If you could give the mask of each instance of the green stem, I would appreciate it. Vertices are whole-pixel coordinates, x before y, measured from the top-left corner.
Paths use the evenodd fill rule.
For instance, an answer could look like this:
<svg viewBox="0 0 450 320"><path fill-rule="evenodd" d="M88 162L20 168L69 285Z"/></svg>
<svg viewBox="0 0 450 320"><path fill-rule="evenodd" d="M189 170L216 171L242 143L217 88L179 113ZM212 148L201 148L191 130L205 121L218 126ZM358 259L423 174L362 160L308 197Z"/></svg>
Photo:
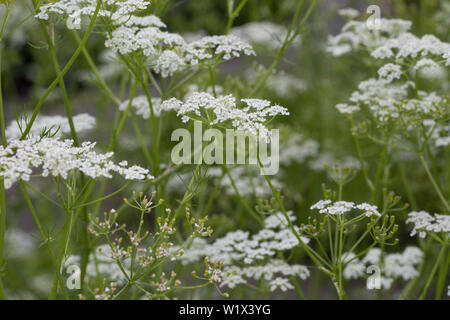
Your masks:
<svg viewBox="0 0 450 320"><path fill-rule="evenodd" d="M440 270L438 278L438 284L436 288L436 300L440 300L445 286L445 283L450 266L450 249L447 255L447 259L442 261L441 265L440 266Z"/></svg>
<svg viewBox="0 0 450 320"><path fill-rule="evenodd" d="M261 226L264 226L264 222L261 218L261 217L257 215L257 213L253 210L252 209L243 198L240 193L237 187L233 178L232 177L227 165L223 163L222 167L225 173L228 177L229 178L236 195L241 203L242 203L245 209L250 213L252 217L256 219Z"/></svg>
<svg viewBox="0 0 450 320"><path fill-rule="evenodd" d="M67 244L69 237L69 231L71 216L71 211L67 210L65 215L65 219L62 231L62 237L60 245L60 248L57 260L56 267L56 272L51 291L49 298L51 300L56 300L58 286L59 278L61 275L61 270L62 262L64 259Z"/></svg>
<svg viewBox="0 0 450 320"><path fill-rule="evenodd" d="M353 119L354 118L350 117L350 122L352 129L352 135L355 145L358 156L360 162L361 170L363 174L365 180L370 189L373 190L374 188L373 184L368 175L364 160L362 154L360 144L358 138L356 134L356 130Z"/></svg>
<svg viewBox="0 0 450 320"><path fill-rule="evenodd" d="M377 171L375 179L374 186L372 192L372 203L375 204L377 203L378 190L383 170L385 163L386 158L389 144L387 139L386 143L379 160Z"/></svg>
<svg viewBox="0 0 450 320"><path fill-rule="evenodd" d="M446 246L442 246L438 257L429 276L425 286L420 297L420 300L423 300L426 296L428 289L431 284L438 267L441 259L442 259L444 255L446 250Z"/></svg>
<svg viewBox="0 0 450 320"><path fill-rule="evenodd" d="M0 179L0 216L1 214L0 221L0 273L3 272L4 265L4 260L3 256L4 252L5 237L6 231L6 203L5 190L4 179L2 176ZM0 118L1 128L2 144L5 149L6 145L5 124L3 101L2 86L2 49L3 45L0 39ZM2 26L0 34L2 37L3 35L8 18L11 11L12 7L8 6ZM5 300L6 298L4 293L3 280L0 274L0 300Z"/></svg>
<svg viewBox="0 0 450 320"><path fill-rule="evenodd" d="M441 201L444 205L448 213L450 213L450 206L449 204L442 193L431 172L422 154L420 152L419 157L419 158L425 170L427 175L431 182L437 194Z"/></svg>
<svg viewBox="0 0 450 320"><path fill-rule="evenodd" d="M122 104L121 103L120 98L116 97L103 78L97 68L87 49L83 46L82 51L83 55L91 70L94 74L99 82L101 87L110 98L118 105ZM73 34L78 44L80 45L82 40L80 38L77 32L73 30Z"/></svg>
<svg viewBox="0 0 450 320"><path fill-rule="evenodd" d="M43 228L39 218L35 209L30 199L24 183L20 180L20 185L26 201L29 208L32 214L34 220L43 240L45 243L48 253L55 268L56 274L64 295L68 299L67 291L66 291L64 282L59 271L58 270L57 261L53 251L50 245L50 240Z"/></svg>
<svg viewBox="0 0 450 320"><path fill-rule="evenodd" d="M50 93L58 84L62 78L67 72L76 60L81 52L87 41L92 30L103 0L98 0L97 5L90 23L86 32L79 46L66 65L53 82L52 82L38 102L35 107L32 115L29 122L20 139L21 140L25 139L30 131L35 120L38 114L46 99Z"/></svg>
<svg viewBox="0 0 450 320"><path fill-rule="evenodd" d="M254 88L248 96L253 97L264 85L269 77L270 77L280 61L283 58L284 54L291 44L296 37L292 37L292 33L300 14L300 10L304 0L300 0L298 4L291 23L289 27L284 40L279 50L275 59L272 64L261 79ZM305 23L314 8L316 4L317 0L313 0L307 11L304 16L300 22L299 27ZM294 33L298 33L298 29L297 31Z"/></svg>

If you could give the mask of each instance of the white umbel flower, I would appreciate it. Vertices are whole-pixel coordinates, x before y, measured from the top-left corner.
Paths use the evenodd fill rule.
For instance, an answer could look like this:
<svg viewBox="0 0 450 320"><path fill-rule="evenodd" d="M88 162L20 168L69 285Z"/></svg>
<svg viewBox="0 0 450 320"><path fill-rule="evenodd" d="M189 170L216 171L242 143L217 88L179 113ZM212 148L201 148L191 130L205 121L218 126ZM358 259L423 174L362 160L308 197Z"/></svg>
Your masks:
<svg viewBox="0 0 450 320"><path fill-rule="evenodd" d="M41 5L38 12L35 16L37 19L48 20L50 15L55 15L67 18L71 23L67 26L72 29L81 29L81 19L84 17L91 17L95 11L98 0L59 0L59 1ZM98 14L99 17L107 18L111 18L112 21L121 21L127 18L135 12L146 9L150 5L150 1L146 0L103 0L103 5Z"/></svg>
<svg viewBox="0 0 450 320"><path fill-rule="evenodd" d="M425 238L428 233L450 233L450 215L446 215L436 214L434 216L425 211L418 211L420 212L413 211L408 214L408 218L405 223L412 223L414 226L410 236L414 236L418 233L420 238Z"/></svg>
<svg viewBox="0 0 450 320"><path fill-rule="evenodd" d="M379 216L381 215L378 210L376 206L366 203L356 204L354 202L342 201L333 202L330 200L321 200L309 208L312 210L318 210L319 213L331 215L342 215L350 212L354 210L358 210L363 212L366 217Z"/></svg>
<svg viewBox="0 0 450 320"><path fill-rule="evenodd" d="M188 44L185 49L185 61L190 64L195 65L205 60L208 60L216 57L221 58L224 60L229 60L240 57L242 55L256 55L251 45L237 37L233 35L222 35L220 36L216 35L214 36L209 36L201 38L200 40L194 41Z"/></svg>
<svg viewBox="0 0 450 320"><path fill-rule="evenodd" d="M382 67L378 70L378 74L380 78L385 79L390 83L391 82L395 79L400 79L402 73L401 66L396 64L390 63L388 63Z"/></svg>
<svg viewBox="0 0 450 320"><path fill-rule="evenodd" d="M278 105L272 105L270 101L258 99L240 99L246 106L240 108L237 106L236 99L231 95L215 97L209 93L203 92L195 92L188 95L183 102L175 98L173 98L162 102L162 110L177 110L177 114L181 117L183 122L187 122L196 117L200 117L203 110L211 110L215 116L210 125L222 124L226 122L231 122L231 126L236 130L246 132L270 142L271 132L265 125L266 122L277 115L289 115L287 109Z"/></svg>
<svg viewBox="0 0 450 320"><path fill-rule="evenodd" d="M6 148L0 145L0 176L5 179L5 188L10 188L16 181L21 180L29 181L34 168L41 168L41 175L45 177L49 175L66 179L72 171L77 170L92 178L112 178L112 171L118 174L129 180L141 180L153 178L147 169L136 166L127 167L127 164L123 162L116 164L111 160L113 153L100 154L94 151L95 143L87 142L83 142L80 147L75 147L73 140L61 140L57 138L44 138L32 137L26 140L16 140L10 141Z"/></svg>

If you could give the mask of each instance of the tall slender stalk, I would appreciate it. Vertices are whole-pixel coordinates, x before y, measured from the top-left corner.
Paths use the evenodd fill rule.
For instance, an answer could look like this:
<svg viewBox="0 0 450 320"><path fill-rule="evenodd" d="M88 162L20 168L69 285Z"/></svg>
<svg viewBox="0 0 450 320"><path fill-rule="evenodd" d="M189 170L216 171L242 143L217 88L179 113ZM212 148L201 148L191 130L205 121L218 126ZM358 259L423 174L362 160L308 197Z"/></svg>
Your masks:
<svg viewBox="0 0 450 320"><path fill-rule="evenodd" d="M53 82L50 85L41 97L35 107L29 122L26 127L20 139L23 140L27 136L31 129L36 118L46 99L50 93L60 82L62 78L68 71L78 57L86 43L92 31L95 21L97 17L102 4L102 0L98 0L93 16L86 32L79 46L75 52Z"/></svg>
<svg viewBox="0 0 450 320"><path fill-rule="evenodd" d="M427 175L431 182L439 198L446 209L447 213L450 213L450 206L448 202L442 193L431 172L422 154L419 154L419 158L425 170Z"/></svg>
<svg viewBox="0 0 450 320"><path fill-rule="evenodd" d="M4 266L4 250L6 227L6 203L5 190L4 179L2 176L0 179L0 242L0 299L2 300L6 299L4 291L2 275ZM0 39L0 119L1 131L2 143L3 147L6 147L5 120L4 116L4 112L2 88L2 51L3 45ZM8 19L14 3L14 1L7 6L5 17L1 28L0 34L0 38L3 39L3 36Z"/></svg>
<svg viewBox="0 0 450 320"><path fill-rule="evenodd" d="M437 259L434 265L421 294L420 299L421 300L423 300L426 296L428 289L431 284L435 274L438 268L439 264L441 260L444 256L447 248L446 246L442 246Z"/></svg>

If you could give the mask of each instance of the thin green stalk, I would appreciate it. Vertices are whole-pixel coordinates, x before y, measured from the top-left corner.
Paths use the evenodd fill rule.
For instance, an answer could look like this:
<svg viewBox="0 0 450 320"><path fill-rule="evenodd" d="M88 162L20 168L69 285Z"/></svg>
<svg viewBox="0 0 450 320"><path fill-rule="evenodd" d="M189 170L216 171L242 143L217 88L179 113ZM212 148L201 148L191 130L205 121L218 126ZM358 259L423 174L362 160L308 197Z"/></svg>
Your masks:
<svg viewBox="0 0 450 320"><path fill-rule="evenodd" d="M118 124L118 125L113 132L110 145L109 144L108 151L114 151L116 145L117 139L117 138L123 127L127 118L132 105L132 103L136 93L138 82L139 81L135 81L135 83L132 87L130 94L130 97L127 109L124 112Z"/></svg>
<svg viewBox="0 0 450 320"><path fill-rule="evenodd" d="M159 174L159 168L160 164L159 153L158 130L157 123L151 96L148 87L148 76L146 72L144 72L144 81L140 81L148 101L150 108L151 114L150 114L152 130L152 135L153 157L153 173L155 176Z"/></svg>
<svg viewBox="0 0 450 320"><path fill-rule="evenodd" d="M240 193L235 183L234 179L233 179L229 170L226 164L223 164L222 167L225 173L228 177L229 178L236 195L241 203L242 203L245 209L250 213L252 217L256 219L261 226L264 226L264 222L261 218L261 217L257 215L257 213L253 210L252 209L243 198Z"/></svg>
<svg viewBox="0 0 450 320"><path fill-rule="evenodd" d="M81 52L87 41L92 30L103 0L98 0L97 5L90 23L86 32L79 46L66 65L56 78L50 85L39 100L35 107L32 115L29 122L26 127L20 139L21 140L25 139L30 131L35 120L38 114L46 99L50 93L59 83L62 78L67 72L76 60Z"/></svg>
<svg viewBox="0 0 450 320"><path fill-rule="evenodd" d="M56 272L51 291L49 298L49 300L55 300L57 295L59 278L61 273L61 268L63 259L64 259L66 249L66 245L69 238L69 229L72 211L66 210L64 224L62 230L62 237L60 245L60 248L57 260L56 267Z"/></svg>
<svg viewBox="0 0 450 320"><path fill-rule="evenodd" d="M135 131L137 137L141 146L142 151L147 161L150 166L153 166L153 163L152 158L146 146L142 133L136 120L136 118L134 112L132 112L131 115L132 124Z"/></svg>
<svg viewBox="0 0 450 320"><path fill-rule="evenodd" d="M378 165L375 179L374 186L372 192L372 203L375 204L377 203L378 191L379 186L381 178L387 155L389 145L388 140L388 138L381 154Z"/></svg>
<svg viewBox="0 0 450 320"><path fill-rule="evenodd" d="M59 271L58 270L57 261L50 244L50 240L44 230L41 223L36 211L30 199L24 183L20 180L20 185L26 201L29 208L32 214L34 220L43 240L45 243L48 253L55 268L56 274L58 276L58 280L64 294L65 298L68 298L67 291L66 291L64 282Z"/></svg>
<svg viewBox="0 0 450 320"><path fill-rule="evenodd" d="M413 193L411 189L410 183L409 183L406 175L406 171L404 165L402 161L399 161L398 163L401 179L407 195L409 201L413 210L416 211L418 207Z"/></svg>
<svg viewBox="0 0 450 320"><path fill-rule="evenodd" d="M435 274L438 268L439 264L441 260L444 256L445 252L447 248L446 246L442 246L441 251L440 249L439 255L437 259L429 276L425 286L420 297L420 300L423 300L426 296L428 289L431 284Z"/></svg>
<svg viewBox="0 0 450 320"><path fill-rule="evenodd" d="M432 174L422 154L420 152L419 157L419 158L425 170L427 175L431 182L433 186L433 187L438 195L439 198L443 204L449 214L450 212L450 206L448 202L445 198L441 191Z"/></svg>
<svg viewBox="0 0 450 320"><path fill-rule="evenodd" d="M374 188L373 184L368 175L364 160L362 154L360 144L357 136L355 132L355 127L354 122L352 117L350 117L350 122L352 130L352 135L356 149L360 163L361 169L362 172L365 180L371 191L372 190L375 189Z"/></svg>
<svg viewBox="0 0 450 320"><path fill-rule="evenodd" d="M122 104L121 103L120 98L116 97L103 78L97 68L87 49L83 46L82 51L83 55L91 70L94 74L99 82L101 87L112 100L118 105ZM78 44L80 45L82 40L80 38L77 32L73 30L73 34Z"/></svg>
<svg viewBox="0 0 450 320"><path fill-rule="evenodd" d="M270 77L280 61L283 58L284 54L289 47L292 42L296 37L292 37L292 33L295 26L299 17L301 8L304 0L300 0L298 4L291 23L288 29L284 40L279 50L275 59L269 68L261 79L253 89L249 95L252 98L264 85L269 77ZM317 0L313 0L302 19L299 24L299 27L305 23L314 8L316 4ZM295 33L299 32L297 30Z"/></svg>
<svg viewBox="0 0 450 320"><path fill-rule="evenodd" d="M229 0L227 4L228 4L228 20L226 30L225 29L225 34L228 34L232 26L234 21L247 2L249 0L241 0L235 10L233 7L233 2L235 1Z"/></svg>
<svg viewBox="0 0 450 320"><path fill-rule="evenodd" d="M3 272L4 262L3 256L4 252L5 237L6 229L6 203L5 190L4 179L3 176L0 180L0 208L1 212L0 223L0 273ZM1 129L2 143L3 147L6 147L5 122L2 89L2 49L3 45L0 39L0 117ZM12 8L12 4L11 7L8 6L2 26L1 30L0 35L3 36L6 24ZM0 300L6 299L4 291L2 276L0 274Z"/></svg>
<svg viewBox="0 0 450 320"><path fill-rule="evenodd" d="M306 244L304 242L299 235L292 222L283 204L279 194L275 189L270 179L267 175L258 154L258 162L260 167L264 174L264 176L270 188L272 193L276 200L292 232L297 239L300 245L305 251L311 259L319 268L319 269L329 275L329 270L326 269L325 266L331 267L321 256L310 247Z"/></svg>
<svg viewBox="0 0 450 320"><path fill-rule="evenodd" d="M448 272L450 268L450 249L447 255L447 259L443 260L440 266L440 270L438 278L438 283L436 287L436 297L435 295L436 300L440 300L441 299L447 277Z"/></svg>

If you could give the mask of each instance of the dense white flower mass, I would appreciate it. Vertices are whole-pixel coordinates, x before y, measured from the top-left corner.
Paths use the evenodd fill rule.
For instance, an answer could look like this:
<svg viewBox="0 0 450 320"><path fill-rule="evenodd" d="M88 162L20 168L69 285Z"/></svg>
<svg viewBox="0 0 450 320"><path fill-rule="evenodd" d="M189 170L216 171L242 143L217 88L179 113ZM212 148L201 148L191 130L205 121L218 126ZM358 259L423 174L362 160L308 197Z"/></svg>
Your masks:
<svg viewBox="0 0 450 320"><path fill-rule="evenodd" d="M122 25L114 30L111 34L107 36L107 40L105 42L105 46L112 49L112 50L121 54L127 54L138 51L142 51L145 56L152 57L157 55L165 49L170 49L174 47L183 47L185 43L184 39L179 35L174 33L170 33L166 31L162 31L158 28L152 26L148 27L124 26Z"/></svg>
<svg viewBox="0 0 450 320"><path fill-rule="evenodd" d="M423 58L418 61L415 66L415 69L426 73L427 74L431 74L438 73L441 69L440 67L434 60L426 58Z"/></svg>
<svg viewBox="0 0 450 320"><path fill-rule="evenodd" d="M414 211L408 214L408 218L405 223L412 223L414 226L410 236L415 236L417 233L421 238L425 238L427 234L432 233L442 233L450 235L450 215L446 215L438 214L432 215L427 212L423 211L418 212Z"/></svg>
<svg viewBox="0 0 450 320"><path fill-rule="evenodd" d="M351 51L356 51L362 49L369 51L372 57L379 59L388 59L392 58L397 60L406 58L419 60L415 67L416 70L424 69L430 73L437 72L439 65L444 60L446 66L450 65L449 55L450 49L450 44L442 41L433 35L425 35L422 37L418 37L407 31L411 28L412 22L398 19L388 19L380 18L380 25L381 30L377 30L369 27L366 21L351 21L344 25L341 33L336 36L329 37L327 50L335 56L339 56L347 53ZM394 67L390 65L383 72L395 75L399 73L398 67Z"/></svg>
<svg viewBox="0 0 450 320"><path fill-rule="evenodd" d="M411 280L419 275L417 268L423 259L423 253L419 248L410 246L400 253L385 254L384 259L383 266L381 270L381 287L385 289L390 289L394 280L401 279L405 281ZM347 264L344 269L343 274L346 279L358 279L369 274L365 273L369 266L376 266L380 264L381 253L381 249L377 248L370 249L362 260L355 258L355 254L344 254Z"/></svg>
<svg viewBox="0 0 450 320"><path fill-rule="evenodd" d="M218 57L227 60L240 57L242 55L256 55L251 45L237 37L232 35L215 35L213 36L207 36L188 44L185 49L185 61L190 64L195 65L205 60L209 60Z"/></svg>
<svg viewBox="0 0 450 320"><path fill-rule="evenodd" d="M60 0L56 2L53 2L40 6L38 13L34 16L39 19L44 20L48 20L50 15L54 14L58 16L69 18L72 23L67 26L71 28L79 29L82 17L92 17L98 2L97 0ZM113 22L116 21L119 23L132 19L132 14L140 10L144 10L150 5L150 1L146 0L103 0L102 6L98 14L99 17L110 18Z"/></svg>
<svg viewBox="0 0 450 320"><path fill-rule="evenodd" d="M21 180L29 181L34 169L42 167L41 175L45 177L49 175L66 179L73 170L78 170L92 178L112 178L112 171L118 174L129 180L141 180L153 178L147 169L136 166L128 167L126 160L116 164L111 160L113 153L100 154L94 151L95 143L89 142L83 142L80 147L75 147L73 140L61 140L57 138L44 137L45 138L32 137L25 140L11 140L6 147L0 146L0 176L4 178L5 184L5 188L10 188L16 181Z"/></svg>
<svg viewBox="0 0 450 320"><path fill-rule="evenodd" d="M188 44L180 35L160 30L166 26L153 20L157 17L150 16L149 21L145 20L142 16L140 20L132 19L130 23L121 25L113 31L107 38L105 46L123 55L130 54L136 52L141 52L144 56L152 58L150 64L154 71L164 77L168 77L190 65L196 65L207 60L217 59L228 60L239 57L242 55L253 55L255 54L251 46L237 37L232 35L214 36L207 36ZM152 24L149 26L142 26L146 24Z"/></svg>
<svg viewBox="0 0 450 320"><path fill-rule="evenodd" d="M412 23L409 21L398 19L390 19L380 18L380 30L375 30L369 27L366 21L355 21L353 20L345 24L342 28L342 32L335 36L329 36L327 51L331 52L334 56L339 56L347 53L351 51L355 51L363 47L371 51L385 44L388 39L393 38L406 32L411 28Z"/></svg>
<svg viewBox="0 0 450 320"><path fill-rule="evenodd" d="M67 117L57 115L55 116L37 116L30 131L29 135L39 136L44 130L51 130L52 135L60 136L64 134L69 134L71 130ZM73 116L73 121L76 132L78 133L93 129L96 123L96 119L88 114L84 113ZM7 140L16 139L20 138L24 129L25 129L27 124L24 117L19 120L11 122L9 126L7 127L5 132Z"/></svg>
<svg viewBox="0 0 450 320"><path fill-rule="evenodd" d="M143 96L138 96L133 98L131 106L135 109L136 114L141 116L145 119L149 119L151 112L150 106L147 98L144 94ZM151 99L152 103L153 109L155 116L159 116L161 111L161 98L155 97ZM123 111L127 109L128 106L130 101L126 100L119 106L119 110Z"/></svg>
<svg viewBox="0 0 450 320"><path fill-rule="evenodd" d="M377 216L381 215L378 210L377 206L371 205L367 203L355 204L354 202L342 201L333 202L330 200L321 200L309 208L312 210L318 210L320 214L337 215L342 215L351 211L356 210L362 211L363 214L368 217Z"/></svg>
<svg viewBox="0 0 450 320"><path fill-rule="evenodd" d="M400 79L402 73L401 68L401 66L396 64L388 63L379 69L378 72L379 77L385 79L389 82L391 82L395 79Z"/></svg>
<svg viewBox="0 0 450 320"><path fill-rule="evenodd" d="M298 240L289 228L288 223L283 214L279 212L266 218L265 221L265 228L251 236L249 232L238 230L233 232L229 232L226 236L215 240L213 244L209 244L204 239L196 238L189 249L186 250L184 254L180 259L185 264L201 260L202 257L206 257L212 262L218 262L223 263L223 272L227 274L220 285L232 288L239 284L246 283L248 278L252 278L258 280L262 278L268 281L274 281L270 286L274 289L291 289L290 285L275 285L278 283L285 283L283 276L287 277L290 276L298 277L303 280L309 277L309 271L306 267L299 265L290 265L283 261L275 258L277 252L291 249L299 245ZM289 217L291 221L295 221L295 216L289 211ZM300 237L304 243L308 243L309 239L305 237ZM281 277L274 277L279 274Z"/></svg>
<svg viewBox="0 0 450 320"><path fill-rule="evenodd" d="M418 91L416 97L410 97L410 89L414 87L414 83L408 81L403 83L394 84L389 81L392 79L376 79L372 78L360 83L357 91L353 92L349 100L356 105L367 106L377 120L382 122L401 117L411 115L411 116L420 115L428 117L436 117L434 116L445 114L448 103L447 99L439 96L433 92ZM344 111L351 111L347 108L340 108ZM393 78L392 74L388 76Z"/></svg>
<svg viewBox="0 0 450 320"><path fill-rule="evenodd" d="M176 110L178 116L180 116L185 123L191 120L200 119L205 112L211 112L215 116L209 124L213 126L227 122L231 123L232 128L257 136L269 142L271 137L271 132L264 124L276 115L289 115L287 109L278 105L272 105L270 101L258 99L240 99L246 106L239 108L236 102L236 98L231 95L215 97L209 93L203 92L194 92L185 97L184 101L173 98L162 102L162 110Z"/></svg>

